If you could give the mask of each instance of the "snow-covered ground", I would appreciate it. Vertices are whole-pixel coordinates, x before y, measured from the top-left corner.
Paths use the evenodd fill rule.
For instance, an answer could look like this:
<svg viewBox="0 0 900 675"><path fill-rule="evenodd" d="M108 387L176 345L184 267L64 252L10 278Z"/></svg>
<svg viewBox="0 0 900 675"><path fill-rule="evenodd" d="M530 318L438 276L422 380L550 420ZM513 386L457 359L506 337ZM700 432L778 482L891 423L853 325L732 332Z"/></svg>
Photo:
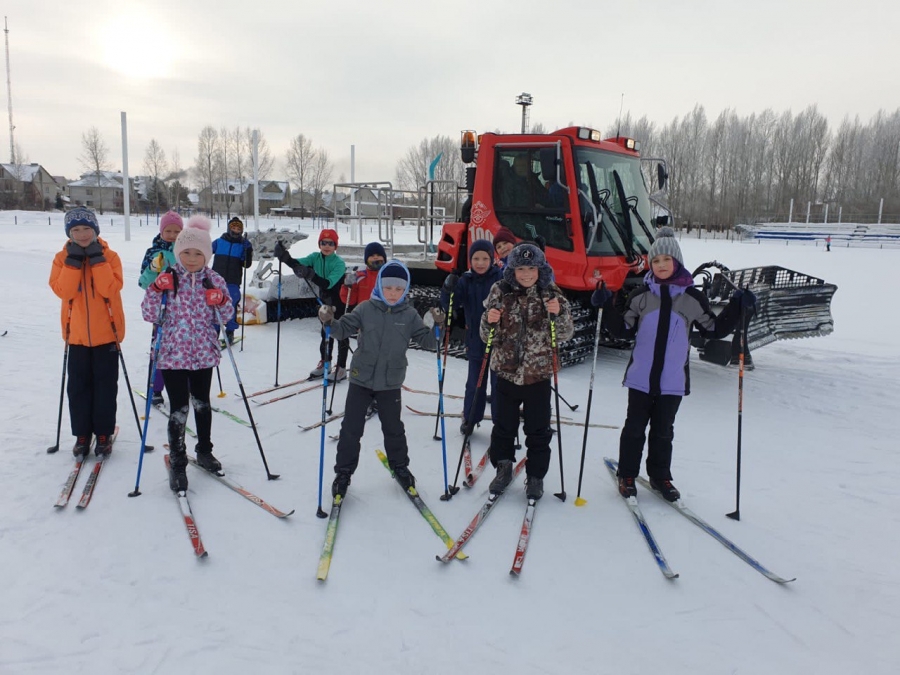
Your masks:
<svg viewBox="0 0 900 675"><path fill-rule="evenodd" d="M693 391L678 414L673 472L686 503L766 566L798 581L783 587L768 581L655 497L641 491L643 510L679 580L663 579L601 461L617 453L617 431L591 429L582 492L588 505L574 507L583 432L564 425L566 503L552 497L560 481L555 454L521 578L508 577L524 509L521 479L466 548L471 559L442 566L433 559L444 547L375 458L382 441L376 421L369 423L358 470L344 507L329 578L323 585L315 579L326 523L316 517L320 435L298 430L321 416L320 389L254 411L270 467L282 479L267 482L252 431L214 413L213 441L229 476L279 508L298 511L287 520L276 519L191 468L190 498L209 557L195 560L163 467L164 418L153 415L139 498L132 499L140 442L123 377L119 386L119 438L88 510L52 506L72 463L66 411L60 453L45 454L54 440L63 351L57 299L47 285L52 257L65 240L60 215L4 212L0 214L0 259L4 296L0 379L0 674L43 673L568 673L703 674L895 673L900 662L900 573L897 565L900 501L896 417L900 404L900 363L896 355L900 319L886 299L896 276L897 252L775 244L747 244L684 237L681 243L689 266L717 258L732 268L776 263L835 282L835 333L829 337L773 344L757 351L744 385L742 521L723 517L734 508L737 372L693 360ZM432 439L434 419L405 415L414 472L424 498L453 537L462 531L486 495L488 480L444 503L441 443ZM156 229L132 225L132 241L125 242L120 218L103 217L101 234L124 259L127 333L123 346L132 385L144 388L150 328L139 317L138 264ZM598 358L592 422L621 425L627 397L620 384L628 354L603 351ZM276 325L249 327L237 361L248 393L274 382ZM318 324L306 319L282 324L280 382L303 376L317 362ZM579 410L562 414L583 420L591 361L562 371L559 390ZM408 385L436 390L435 356L413 350ZM214 403L246 418L228 360L220 368L227 396ZM465 375L462 361L450 360L445 390L461 394ZM461 440L456 425L448 425L447 455L452 479ZM335 443L325 439L325 491L331 482ZM405 393L406 403L431 410L436 398ZM488 443L489 425L474 434L476 453ZM315 247L313 236L293 248L297 254ZM461 408L459 400L446 401L448 412ZM342 408L343 384L334 409Z"/></svg>

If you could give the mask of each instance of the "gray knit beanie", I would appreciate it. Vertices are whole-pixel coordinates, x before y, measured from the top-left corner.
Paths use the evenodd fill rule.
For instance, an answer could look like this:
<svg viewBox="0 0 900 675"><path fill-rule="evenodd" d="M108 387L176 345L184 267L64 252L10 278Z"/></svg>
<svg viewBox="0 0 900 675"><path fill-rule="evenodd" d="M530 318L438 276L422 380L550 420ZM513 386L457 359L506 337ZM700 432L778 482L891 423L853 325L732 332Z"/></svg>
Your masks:
<svg viewBox="0 0 900 675"><path fill-rule="evenodd" d="M648 254L648 260L650 261L657 256L662 255L666 255L670 256L679 262L683 267L684 263L681 249L676 239L674 229L668 226L664 226L658 230L655 241L650 247Z"/></svg>

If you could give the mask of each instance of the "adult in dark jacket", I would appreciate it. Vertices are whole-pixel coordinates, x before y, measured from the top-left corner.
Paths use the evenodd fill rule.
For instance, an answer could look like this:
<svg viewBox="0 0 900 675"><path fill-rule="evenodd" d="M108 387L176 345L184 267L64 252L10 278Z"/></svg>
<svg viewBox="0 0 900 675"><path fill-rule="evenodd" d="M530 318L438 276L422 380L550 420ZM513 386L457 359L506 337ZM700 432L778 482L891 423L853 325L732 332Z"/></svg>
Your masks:
<svg viewBox="0 0 900 675"><path fill-rule="evenodd" d="M232 343L234 332L238 326L236 319L237 315L237 306L241 298L241 285L245 269L251 266L253 258L253 249L244 232L244 224L236 215L228 222L228 231L212 243L212 250L214 257L212 269L224 278L235 310L234 315L226 325L226 338Z"/></svg>
<svg viewBox="0 0 900 675"><path fill-rule="evenodd" d="M466 436L483 420L486 403L487 384L484 380L479 390L477 386L486 347L480 335L480 324L485 302L492 286L503 278L503 272L494 262L494 248L490 241L482 239L474 241L469 250L469 270L458 278L454 273L448 276L441 291L440 306L445 313L449 310L451 295L453 299L453 316L458 317L461 312L465 320L468 369L464 400L463 421L460 432ZM490 379L492 393L496 384L496 373L487 369L483 378ZM495 417L495 399L492 399L492 417Z"/></svg>

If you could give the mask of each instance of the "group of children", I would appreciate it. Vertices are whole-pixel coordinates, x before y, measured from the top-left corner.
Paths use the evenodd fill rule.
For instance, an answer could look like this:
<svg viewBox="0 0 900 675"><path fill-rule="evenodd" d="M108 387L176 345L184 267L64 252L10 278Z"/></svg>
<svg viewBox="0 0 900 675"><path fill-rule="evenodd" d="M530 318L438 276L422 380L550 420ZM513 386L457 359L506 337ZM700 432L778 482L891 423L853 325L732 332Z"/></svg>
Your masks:
<svg viewBox="0 0 900 675"><path fill-rule="evenodd" d="M464 317L469 365L461 433L468 436L484 417L488 380L492 390L490 460L497 471L489 490L500 495L512 482L516 439L521 415L526 449L526 496L540 500L551 457L551 383L557 363L551 331L559 344L571 338L574 328L568 302L556 283L541 246L516 240L504 227L491 240L477 240L469 248L469 269L460 276L450 275L442 290L440 306L429 310L435 325L444 326L448 312ZM319 251L295 260L279 241L274 255L309 284L321 302L318 317L323 327L319 362L310 377L322 377L336 339L339 353L330 378L350 379L338 444L332 495L343 499L357 467L366 415L376 403L389 463L398 481L407 489L415 485L401 413L401 391L407 368L406 352L411 340L427 350L437 348L437 338L408 300L411 280L409 269L399 260L386 260L385 248L373 241L364 250L365 269L350 271L337 253L338 233L326 228L319 234ZM212 371L219 362L218 326L224 324L228 336L239 296L237 273L250 264L253 249L242 235L243 224L236 218L229 222L229 232L213 244L208 219L194 215L185 227L179 215L170 211L160 220L160 231L144 258L139 284L146 292L141 306L143 319L154 324L155 366L169 395L171 412L168 427L172 490L187 490L185 430L189 407L193 403L198 439L195 449L199 466L218 472L222 466L212 454L210 394ZM628 412L620 439L618 482L622 497L633 497L648 424L650 428L646 468L652 486L672 502L680 497L670 474L674 420L682 398L689 393L689 332L694 324L706 338L729 334L756 298L749 290L736 292L726 309L716 317L684 266L680 248L671 228L662 228L648 253L651 265L642 285L629 295L611 293L600 279L591 301L603 310L605 325L614 336L634 339L635 346L622 383L628 388ZM122 268L119 258L100 237L94 213L79 206L65 214L65 229L69 239L54 260L49 284L62 301L62 325L69 355L69 404L76 455L86 455L95 435L97 455L108 454L115 421L119 350L125 327L121 300ZM348 370L346 363L349 337L357 334L357 346ZM208 268L214 253L225 261Z"/></svg>

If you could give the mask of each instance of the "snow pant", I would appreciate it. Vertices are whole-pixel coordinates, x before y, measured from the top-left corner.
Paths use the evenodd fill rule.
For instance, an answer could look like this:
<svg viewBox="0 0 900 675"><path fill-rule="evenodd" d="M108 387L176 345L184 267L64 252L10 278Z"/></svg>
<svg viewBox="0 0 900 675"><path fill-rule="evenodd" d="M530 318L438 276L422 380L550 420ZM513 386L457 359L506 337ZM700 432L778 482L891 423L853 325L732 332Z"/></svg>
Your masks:
<svg viewBox="0 0 900 675"><path fill-rule="evenodd" d="M486 366L483 381L480 388L477 387L479 375L484 355L484 346L479 353L473 353L473 350L469 350L468 365L468 376L466 381L463 412L463 419L474 426L483 420L486 406L487 390L487 384L489 380L492 394L496 390L497 382L497 374ZM492 395L491 410L492 419L497 417L497 397Z"/></svg>
<svg viewBox="0 0 900 675"><path fill-rule="evenodd" d="M226 284L232 301L232 305L234 309L234 313L231 319L226 323L226 331L234 331L238 329L240 324L236 321L237 313L237 306L241 299L241 289L239 284Z"/></svg>
<svg viewBox="0 0 900 675"><path fill-rule="evenodd" d="M185 428L189 412L189 404L193 405L198 441L195 450L199 452L212 452L210 392L213 368L197 370L162 370L166 391L169 397L170 409L170 416L168 424L168 438L171 452L182 455L185 451Z"/></svg>
<svg viewBox="0 0 900 675"><path fill-rule="evenodd" d="M70 344L67 369L67 390L71 427L73 436L110 435L114 434L116 419L119 358L116 342L92 347Z"/></svg>
<svg viewBox="0 0 900 675"><path fill-rule="evenodd" d="M408 448L404 425L401 419L401 389L376 391L351 382L349 385L337 449L335 472L344 471L355 472L359 461L360 441L363 435L367 412L372 401L376 403L384 440L384 448L391 468L404 467L409 464Z"/></svg>
<svg viewBox="0 0 900 675"><path fill-rule="evenodd" d="M675 395L652 395L629 388L627 415L620 437L619 462L618 475L622 477L638 477L645 438L645 430L649 422L650 427L646 467L648 476L658 480L671 480L672 443L674 436L674 421L683 396Z"/></svg>
<svg viewBox="0 0 900 675"><path fill-rule="evenodd" d="M493 418L493 425L491 437L490 460L495 467L500 460L515 460L515 440L518 428L520 405L523 409L524 420L523 425L527 455L526 475L542 479L548 471L551 457L550 442L552 438L551 423L551 383L549 379L526 385L518 385L498 376L492 395L492 405L496 412Z"/></svg>

